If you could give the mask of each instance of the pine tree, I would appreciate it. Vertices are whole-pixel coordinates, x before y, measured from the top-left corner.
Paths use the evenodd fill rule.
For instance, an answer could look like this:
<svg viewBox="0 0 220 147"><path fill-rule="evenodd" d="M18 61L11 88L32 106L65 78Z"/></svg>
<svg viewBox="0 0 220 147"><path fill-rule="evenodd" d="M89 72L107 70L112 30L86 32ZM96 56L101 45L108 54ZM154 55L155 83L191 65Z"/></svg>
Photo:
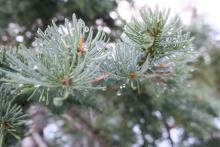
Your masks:
<svg viewBox="0 0 220 147"><path fill-rule="evenodd" d="M50 24L52 20L59 24L63 23L66 17L70 17L73 12L79 17L84 19L86 23L90 25L94 25L95 21L98 19L102 21L101 25L106 26L112 28L112 36L116 36L114 34L121 28L114 24L114 20L110 17L109 12L113 10L117 7L117 2L114 0L101 0L103 1L95 0L82 0L78 1L74 0L46 0L42 1L34 0L31 1L27 0L0 0L0 16L1 20L0 25L0 31L2 38L0 39L0 43L7 45L12 44L16 44L16 36L18 35L23 37L24 39L23 43L30 45L35 37L35 33L38 28L45 29Z"/></svg>
<svg viewBox="0 0 220 147"><path fill-rule="evenodd" d="M158 146L160 141L168 140L172 146L190 146L187 141L193 138L197 144L205 145L219 130L214 124L214 118L218 116L214 107L199 97L198 92L192 90L192 70L197 62L197 51L193 47L193 40L189 32L186 32L179 17L169 18L169 9L160 10L157 6L155 9L141 9L138 18L134 17L130 22L125 25L123 33L117 41L111 43L108 36L101 30L97 32L85 25L84 21L73 15L71 20L66 19L63 25L58 25L54 22L43 32L40 28L37 32L37 36L33 43L35 47L26 47L22 45L15 47L1 47L0 58L1 88L0 103L1 107L0 124L0 146L6 146L10 144L9 137L13 136L17 137L16 131L24 125L24 120L32 119L35 127L30 126L29 139L41 146L51 145L62 146L66 145L73 146L97 146L101 147L114 146L127 147L141 142L140 146ZM59 127L60 133L54 133L54 140L48 140L42 134L45 126L44 121L48 119ZM21 105L25 110L28 104L21 101L39 102L41 106L35 106L36 112L30 112L25 115L21 109ZM171 132L175 127L182 130L181 140L177 144L172 140ZM63 142L62 135L68 138ZM41 127L36 126L42 123ZM36 137L41 139L36 141Z"/></svg>

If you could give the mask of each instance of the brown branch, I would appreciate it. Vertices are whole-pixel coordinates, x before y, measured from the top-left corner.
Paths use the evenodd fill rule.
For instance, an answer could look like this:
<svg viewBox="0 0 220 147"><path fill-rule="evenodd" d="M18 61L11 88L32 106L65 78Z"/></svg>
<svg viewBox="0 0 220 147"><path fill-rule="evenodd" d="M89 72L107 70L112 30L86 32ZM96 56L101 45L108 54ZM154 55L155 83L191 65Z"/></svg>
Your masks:
<svg viewBox="0 0 220 147"><path fill-rule="evenodd" d="M42 138L39 134L40 133L34 132L33 133L32 131L31 136L36 144L37 144L38 147L47 147L47 145L46 144Z"/></svg>
<svg viewBox="0 0 220 147"><path fill-rule="evenodd" d="M100 131L92 126L91 123L82 116L80 114L76 109L72 107L73 108L70 108L64 116L68 121L72 123L74 119L76 119L80 122L79 123L83 125L87 131L86 133L94 139L99 142L100 147L106 147L108 146L105 137L103 137L100 133ZM82 131L81 129L80 131Z"/></svg>
<svg viewBox="0 0 220 147"><path fill-rule="evenodd" d="M169 125L166 121L166 119L163 114L164 113L160 113L162 114L162 121L165 128L167 132L168 136L168 140L170 141L171 147L174 147L174 143L171 137L170 131L171 127Z"/></svg>
<svg viewBox="0 0 220 147"><path fill-rule="evenodd" d="M41 134L46 124L45 120L46 116L46 112L47 112L46 108L44 106L37 104L39 105L33 105L29 108L28 112L29 118L30 118L28 128L29 126L29 130L26 137L21 141L21 146L24 147L47 147L47 145L40 134Z"/></svg>
<svg viewBox="0 0 220 147"><path fill-rule="evenodd" d="M165 127L168 134L168 138L170 142L172 147L174 147L174 143L171 137L170 130L170 128L168 124L164 122Z"/></svg>

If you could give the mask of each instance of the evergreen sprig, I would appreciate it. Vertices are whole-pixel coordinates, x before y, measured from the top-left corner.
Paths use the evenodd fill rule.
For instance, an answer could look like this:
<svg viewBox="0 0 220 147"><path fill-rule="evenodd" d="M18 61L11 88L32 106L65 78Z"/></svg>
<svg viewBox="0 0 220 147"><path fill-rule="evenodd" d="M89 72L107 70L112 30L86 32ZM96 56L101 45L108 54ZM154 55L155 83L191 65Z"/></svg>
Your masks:
<svg viewBox="0 0 220 147"><path fill-rule="evenodd" d="M22 59L15 54L7 54L7 61L10 65L10 67L15 71L0 69L0 71L6 74L7 79L3 79L3 81L17 85L19 90L23 92L32 91L31 97L38 93L40 101L45 101L48 103L50 99L49 96L52 92L55 95L53 100L56 105L60 105L64 99L68 98L69 95L74 95L74 91L77 90L95 89L100 88L92 85L96 78L102 74L99 68L100 65L106 56L105 49L107 39L104 33L100 30L94 37L92 28L88 28L81 19L77 20L74 14L72 22L66 19L65 21L65 25L59 27L54 23L45 30L45 32L38 30L38 36L34 43L36 47L33 49L27 49L23 46L21 46L23 51L22 55Z"/></svg>
<svg viewBox="0 0 220 147"><path fill-rule="evenodd" d="M133 17L131 22L126 25L124 29L124 31L127 36L131 41L127 41L133 44L134 42L145 54L145 58L149 55L151 59L156 59L170 54L174 51L176 51L180 52L180 51L188 49L190 47L192 38L190 37L189 33L187 33L183 32L183 26L181 22L179 17L175 17L169 20L169 16L170 10L165 9L161 12L157 6L155 10L150 9L146 10L144 9L140 10L140 19L136 18L138 17Z"/></svg>
<svg viewBox="0 0 220 147"><path fill-rule="evenodd" d="M13 136L18 139L19 137L17 134L17 129L24 123L25 115L22 110L20 106L16 104L14 104L11 94L11 89L2 86L0 89L1 93L0 94L0 146L3 147L4 145L4 137L9 134Z"/></svg>
<svg viewBox="0 0 220 147"><path fill-rule="evenodd" d="M93 37L93 30L87 27L81 19L78 20L74 14L71 22L66 19L65 24L58 27L55 23L44 31L38 30L38 36L34 43L36 48L32 49L27 49L21 45L22 54L6 54L7 62L13 70L0 69L8 77L2 80L6 82L16 84L21 92L32 92L30 98L34 96L38 96L40 101L45 101L48 103L52 98L55 105L62 105L62 101L73 95L78 91L90 89L98 89L92 84L103 76L103 74L110 75L115 79L126 81L135 89L142 80L149 79L159 83L164 82L168 79L175 79L179 75L183 78L182 74L188 71L181 71L188 60L191 52L191 39L188 33L183 33L182 26L179 18L175 18L168 23L169 10L160 11L157 7L154 12L150 9L140 11L141 20L134 19L125 26L124 34L121 38L122 41L116 42L114 47L111 51L106 51L107 40L105 35L101 30ZM104 70L99 67L104 67Z"/></svg>
<svg viewBox="0 0 220 147"><path fill-rule="evenodd" d="M112 49L108 59L103 63L102 67L109 73L110 77L111 78L124 81L125 82L130 83L131 86L135 89L136 89L136 86L144 76L148 69L150 65L148 59L147 59L143 65L139 65L142 55L142 53L133 46L128 46L130 45L123 43L125 42L118 42Z"/></svg>
<svg viewBox="0 0 220 147"><path fill-rule="evenodd" d="M128 82L134 88L140 85L138 84L142 81L150 80L157 83L163 83L170 79L173 80L179 80L183 81L187 76L189 69L187 63L194 60L193 56L192 43L192 39L189 35L189 33L184 33L182 25L178 17L173 18L170 22L168 22L169 10L160 11L157 7L153 12L150 8L147 11L143 8L140 12L141 19L133 18L125 27L123 35L121 37L121 42L116 43L111 52L108 59L105 63L107 65L105 69L109 72L112 77L118 80L123 80Z"/></svg>

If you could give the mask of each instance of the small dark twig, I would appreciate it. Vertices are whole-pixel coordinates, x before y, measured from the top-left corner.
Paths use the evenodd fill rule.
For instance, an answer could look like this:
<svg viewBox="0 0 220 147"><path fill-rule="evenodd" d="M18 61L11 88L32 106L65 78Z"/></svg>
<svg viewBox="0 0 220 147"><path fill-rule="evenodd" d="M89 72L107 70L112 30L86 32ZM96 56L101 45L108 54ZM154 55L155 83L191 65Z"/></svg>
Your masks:
<svg viewBox="0 0 220 147"><path fill-rule="evenodd" d="M100 131L92 126L91 123L82 116L80 114L76 109L72 107L73 108L71 108L68 110L66 115L63 116L67 116L65 118L69 121L72 121L74 119L79 119L77 120L81 123L79 124L83 124L86 129L87 131L88 129L88 135L89 135L97 141L99 142L100 147L106 147L108 146L106 140L100 133ZM71 117L71 120L70 119Z"/></svg>

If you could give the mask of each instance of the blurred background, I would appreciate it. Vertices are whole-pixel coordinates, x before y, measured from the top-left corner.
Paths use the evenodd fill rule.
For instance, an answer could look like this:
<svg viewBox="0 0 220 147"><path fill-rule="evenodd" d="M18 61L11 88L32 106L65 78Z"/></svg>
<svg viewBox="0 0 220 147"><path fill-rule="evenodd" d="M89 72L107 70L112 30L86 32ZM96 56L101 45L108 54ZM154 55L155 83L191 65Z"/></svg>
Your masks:
<svg viewBox="0 0 220 147"><path fill-rule="evenodd" d="M194 38L193 45L199 56L198 60L194 63L195 69L191 70L192 75L189 84L184 86L189 88L189 95L181 94L167 94L159 100L154 100L148 95L144 95L134 102L125 98L133 97L135 94L129 91L116 91L114 96L112 96L113 91L104 91L94 95L93 97L109 98L113 101L111 104L100 101L104 106L108 105L109 111L104 111L102 116L96 116L97 114L92 111L79 108L79 112L83 114L86 118L95 115L95 119L90 120L94 126L101 130L101 134L114 141L112 146L127 147L125 146L140 147L154 146L163 147L207 147L219 147L220 145L220 86L220 27L220 11L219 6L220 2L216 0L0 0L0 45L16 45L22 43L28 46L34 46L33 42L38 28L45 30L52 20L57 24L62 24L65 18L71 18L74 12L78 18L82 18L88 26L93 26L94 29L101 28L110 36L111 41L118 39L123 31L123 26L143 7L150 7L154 8L157 4L161 8L171 8L171 16L179 15L186 26L184 31L189 31ZM48 146L77 147L96 147L94 139L95 134L91 135L87 135L86 131L81 131L83 127L87 130L89 130L88 126L79 126L86 121L80 119L76 121L74 126L66 125L64 120L59 118L54 110L48 109L44 105L29 102L28 104L20 102L24 107L28 113L33 124L37 125L45 141ZM32 147L30 144L30 138L21 130L23 135L22 140L16 145L23 147ZM156 97L157 92L152 92L148 86L149 92ZM117 104L121 102L123 106Z"/></svg>
<svg viewBox="0 0 220 147"><path fill-rule="evenodd" d="M215 31L217 39L220 38L218 34L217 34L220 29L220 22L218 21L219 17L218 11L218 2L214 0L206 1L208 0L164 0L166 1L158 0L105 0L101 1L95 0L82 0L78 2L73 0L46 0L42 1L36 0L31 1L27 0L1 0L0 3L1 12L0 15L1 20L0 22L1 44L10 44L16 42L24 42L30 43L36 33L37 29L40 28L44 29L50 24L52 20L59 24L63 22L65 18L71 18L72 13L76 13L78 17L83 19L88 25L92 25L102 27L106 33L110 34L116 38L120 33L121 29L125 22L130 20L133 14L135 14L140 8L145 7L154 7L157 5L161 8L171 8L171 15L177 14L181 16L182 20L186 25L190 25L196 18L203 19L203 23L207 24Z"/></svg>

